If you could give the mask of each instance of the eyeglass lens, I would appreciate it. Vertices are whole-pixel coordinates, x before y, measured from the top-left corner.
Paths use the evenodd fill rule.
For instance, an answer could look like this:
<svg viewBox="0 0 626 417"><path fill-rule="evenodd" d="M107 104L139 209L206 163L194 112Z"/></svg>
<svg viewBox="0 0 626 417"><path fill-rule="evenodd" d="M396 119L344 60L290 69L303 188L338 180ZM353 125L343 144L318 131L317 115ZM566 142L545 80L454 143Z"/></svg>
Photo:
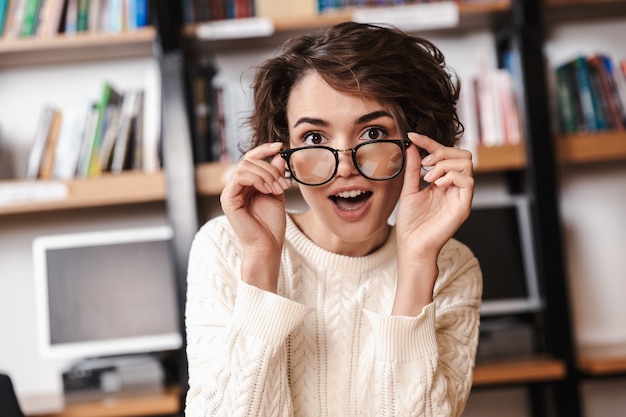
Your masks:
<svg viewBox="0 0 626 417"><path fill-rule="evenodd" d="M399 173L403 165L403 151L399 142L369 142L357 147L354 151L353 158L357 168L361 174L370 179L377 180L389 179ZM290 166L292 174L298 181L312 185L324 183L329 180L335 175L338 163L337 157L334 151L329 148L301 148L291 154L290 161Z"/></svg>

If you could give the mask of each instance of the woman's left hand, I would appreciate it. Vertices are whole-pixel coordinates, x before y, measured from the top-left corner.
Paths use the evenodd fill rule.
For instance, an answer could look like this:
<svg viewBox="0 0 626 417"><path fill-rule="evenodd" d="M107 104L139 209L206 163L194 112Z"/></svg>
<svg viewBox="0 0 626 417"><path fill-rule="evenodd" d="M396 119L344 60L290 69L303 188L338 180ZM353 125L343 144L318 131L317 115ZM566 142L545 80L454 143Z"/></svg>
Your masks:
<svg viewBox="0 0 626 417"><path fill-rule="evenodd" d="M406 163L403 186L399 201L396 225L398 244L398 269L399 285L408 280L418 280L423 293L419 298L426 304L432 299L432 291L437 274L436 260L441 249L469 216L474 188L472 157L469 151L457 148L447 147L426 136L415 133L409 133L408 137L415 146L410 146L406 151ZM431 185L420 189L420 177L421 165L428 169L423 179ZM418 147L427 151L429 155L420 161Z"/></svg>

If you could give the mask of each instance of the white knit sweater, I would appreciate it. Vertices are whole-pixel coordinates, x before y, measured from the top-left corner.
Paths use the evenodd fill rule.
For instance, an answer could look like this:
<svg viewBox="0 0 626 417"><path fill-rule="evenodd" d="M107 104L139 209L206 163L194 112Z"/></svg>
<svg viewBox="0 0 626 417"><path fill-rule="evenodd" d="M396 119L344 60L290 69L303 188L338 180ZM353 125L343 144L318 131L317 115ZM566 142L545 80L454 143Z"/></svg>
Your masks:
<svg viewBox="0 0 626 417"><path fill-rule="evenodd" d="M190 385L186 405L186 417L213 416L460 416L471 388L472 372L477 344L482 278L477 260L465 246L454 240L445 245L438 258L439 275L434 290L434 302L426 307L418 317L391 316L396 277L396 238L394 229L384 246L371 255L354 258L328 252L317 246L304 235L288 217L285 243L282 256L278 295L263 291L240 281L241 250L236 235L224 216L208 221L197 234L190 252L186 317Z"/></svg>

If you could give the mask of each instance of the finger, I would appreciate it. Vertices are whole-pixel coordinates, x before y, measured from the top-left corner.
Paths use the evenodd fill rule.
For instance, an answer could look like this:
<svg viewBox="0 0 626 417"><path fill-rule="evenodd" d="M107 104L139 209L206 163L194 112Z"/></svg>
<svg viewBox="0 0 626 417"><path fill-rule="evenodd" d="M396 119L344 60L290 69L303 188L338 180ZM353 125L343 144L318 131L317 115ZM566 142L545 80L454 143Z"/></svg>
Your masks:
<svg viewBox="0 0 626 417"><path fill-rule="evenodd" d="M281 175L277 168L266 162L257 160L245 159L238 163L237 167L231 176L224 191L231 195L239 194L244 187L252 187L258 191L265 194L280 194L284 191L284 187L280 182Z"/></svg>
<svg viewBox="0 0 626 417"><path fill-rule="evenodd" d="M283 146L283 142L268 142L260 145L252 149L245 153L244 159L258 159L263 160L267 158L271 157L277 154L281 150Z"/></svg>
<svg viewBox="0 0 626 417"><path fill-rule="evenodd" d="M434 184L440 187L444 187L455 186L462 189L473 190L474 184L474 179L472 176L464 175L461 173L456 171L452 171L447 173L443 176L437 179Z"/></svg>
<svg viewBox="0 0 626 417"><path fill-rule="evenodd" d="M420 160L420 156L416 146L408 146L405 152L405 169L402 192L405 193L413 193L419 191L420 181Z"/></svg>
<svg viewBox="0 0 626 417"><path fill-rule="evenodd" d="M422 161L422 166L431 166L444 159L467 159L471 161L472 156L471 152L459 148L446 146L432 139L425 135L418 134L414 132L410 132L408 135L409 139L417 146L425 150L429 153Z"/></svg>
<svg viewBox="0 0 626 417"><path fill-rule="evenodd" d="M432 183L449 172L458 172L464 175L473 176L473 166L470 160L466 159L444 159L429 167L424 177L424 180Z"/></svg>

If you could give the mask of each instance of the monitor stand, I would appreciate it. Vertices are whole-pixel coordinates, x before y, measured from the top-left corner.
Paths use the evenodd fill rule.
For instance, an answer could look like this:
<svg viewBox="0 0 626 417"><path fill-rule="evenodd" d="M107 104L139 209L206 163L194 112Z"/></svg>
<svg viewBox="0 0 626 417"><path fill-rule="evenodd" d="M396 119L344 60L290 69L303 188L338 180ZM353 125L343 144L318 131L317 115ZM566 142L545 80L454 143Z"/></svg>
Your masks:
<svg viewBox="0 0 626 417"><path fill-rule="evenodd" d="M66 403L89 401L118 396L161 393L164 389L165 380L163 366L157 358L149 354L134 355L94 358L83 359L62 374L65 399Z"/></svg>

